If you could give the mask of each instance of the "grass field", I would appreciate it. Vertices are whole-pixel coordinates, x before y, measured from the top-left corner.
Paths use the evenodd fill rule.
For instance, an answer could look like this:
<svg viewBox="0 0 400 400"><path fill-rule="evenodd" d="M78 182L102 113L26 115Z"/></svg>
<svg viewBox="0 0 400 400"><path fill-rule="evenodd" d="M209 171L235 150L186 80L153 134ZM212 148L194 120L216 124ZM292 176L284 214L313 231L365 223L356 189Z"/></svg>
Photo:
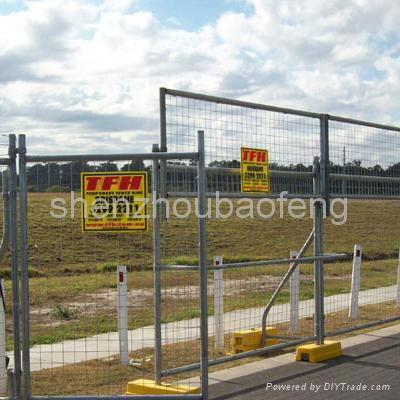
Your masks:
<svg viewBox="0 0 400 400"><path fill-rule="evenodd" d="M82 234L80 226L80 206L75 207L76 218L54 219L50 214L50 202L53 197L64 197L69 208L69 195L56 193L29 193L29 242L30 264L31 344L52 343L67 339L73 339L116 330L115 292L116 288L116 265L125 263L129 269L130 315L129 327L133 328L153 324L152 293L153 288L151 225L148 232L128 234ZM397 262L394 258L398 252L400 232L400 207L398 201L349 201L347 224L335 227L328 219L325 224L325 251L351 253L355 242L362 244L364 258L362 288L366 289L395 283ZM228 219L209 219L208 224L208 254L210 261L213 255L223 255L226 261L287 257L290 250L299 249L312 227L312 219L291 219L285 211L283 220L277 215L270 219L241 219L235 216ZM225 279L230 285L226 295L225 306L226 311L265 305L287 267L283 266L267 267L225 271ZM199 276L192 272L164 272L162 276L163 294L163 322L192 318L198 316L198 300L196 294ZM197 222L192 214L188 219L171 218L162 228L162 262L197 264ZM350 284L351 262L327 264L325 282L326 295L347 292ZM312 266L301 266L303 280L300 298L307 299L313 297ZM0 265L0 270L6 277L10 275L8 258ZM288 301L288 289L281 293L278 302ZM210 293L210 313L212 313L212 293ZM10 294L10 283L7 279L6 288Z"/></svg>

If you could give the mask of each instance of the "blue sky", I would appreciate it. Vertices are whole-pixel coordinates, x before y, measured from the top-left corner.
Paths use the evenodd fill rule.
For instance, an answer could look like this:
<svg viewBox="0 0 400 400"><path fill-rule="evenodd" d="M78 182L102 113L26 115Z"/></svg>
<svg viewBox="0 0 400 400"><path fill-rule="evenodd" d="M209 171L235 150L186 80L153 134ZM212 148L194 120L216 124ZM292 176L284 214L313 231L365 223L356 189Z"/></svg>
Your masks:
<svg viewBox="0 0 400 400"><path fill-rule="evenodd" d="M224 13L229 11L250 14L253 8L244 0L139 0L134 8L138 10L144 10L152 12L160 20L168 22L172 18L176 20L181 28L193 31L202 27L203 25L213 23Z"/></svg>
<svg viewBox="0 0 400 400"><path fill-rule="evenodd" d="M250 4L244 0L133 0L132 3L131 11L148 11L154 14L159 20L169 24L174 24L175 19L178 27L192 31L201 28L203 25L213 23L224 13L230 11L248 14L252 12L252 8ZM0 14L4 15L24 9L24 2L16 0L0 0ZM90 0L98 5L102 0Z"/></svg>

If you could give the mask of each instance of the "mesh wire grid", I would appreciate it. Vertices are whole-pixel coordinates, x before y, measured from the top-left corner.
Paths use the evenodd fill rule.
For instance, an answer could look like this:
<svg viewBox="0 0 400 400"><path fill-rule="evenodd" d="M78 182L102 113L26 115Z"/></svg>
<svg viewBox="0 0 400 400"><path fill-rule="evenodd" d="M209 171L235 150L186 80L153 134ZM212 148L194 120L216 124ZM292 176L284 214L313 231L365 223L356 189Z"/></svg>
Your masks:
<svg viewBox="0 0 400 400"><path fill-rule="evenodd" d="M226 193L240 192L240 178L239 171L241 147L251 147L263 149L268 149L271 174L272 193L280 193L283 189L291 193L312 194L312 179L276 175L273 171L311 172L314 157L319 155L319 133L320 125L318 119L296 115L291 115L270 111L171 95L167 94L165 99L166 107L166 134L168 151L196 151L197 145L197 130L205 130L205 149L206 157L208 190L212 192L218 191ZM171 166L168 178L168 191L192 191L194 187L190 183L194 173L192 169L181 168Z"/></svg>
<svg viewBox="0 0 400 400"><path fill-rule="evenodd" d="M125 394L127 382L138 378L151 378L153 374L153 291L151 231L128 233L81 233L81 203L71 204L73 191L76 199L80 197L80 172L96 172L150 170L146 165L127 161L120 163L32 163L27 165L28 195L28 221L30 292L30 327L32 390L33 395L54 395ZM120 365L117 313L117 265L127 265L128 299L128 319L129 365ZM50 213L61 216L61 211L51 206L53 199L58 199L58 206L63 203L67 212L64 218L55 218Z"/></svg>
<svg viewBox="0 0 400 400"><path fill-rule="evenodd" d="M240 194L240 147L268 149L271 174L271 193L277 194L283 191L307 197L313 193L312 166L314 157L319 155L320 123L318 119L208 101L167 94L165 99L166 109L166 139L168 151L197 151L197 130L204 130L206 162L207 188L209 192L220 192L224 194ZM252 218L242 219L234 213L231 218L215 218L217 205L215 200L210 198L207 203L212 216L208 221L208 257L211 264L213 256L222 255L226 262L245 261L252 259L288 258L290 250L299 250L311 229L312 223L310 218L302 221L289 219L285 206L282 211L285 216L281 220L278 213L268 221L256 215ZM226 354L232 351L230 341L233 332L259 328L264 307L287 269L286 265L231 269L224 271L224 325L225 347L222 352ZM290 309L288 303L289 291L288 284L281 293L268 319L268 325L277 325L282 335L312 335L312 313L313 292L310 266L301 266L303 272L300 287L300 305L301 325L297 332L290 332L288 325ZM196 166L182 163L178 165L167 164L167 189L170 196L189 192L196 193ZM163 249L164 260L178 264L196 263L197 245L196 237L190 233L196 221L186 222L188 233L180 238L180 246L187 254L186 258L172 257L167 248ZM209 309L210 357L215 359L222 354L213 347L214 321L213 313L214 297L213 272L209 272L208 296ZM189 329L190 337L185 340L194 341L199 331ZM162 229L173 229L176 222L168 220ZM179 279L185 280L185 272L179 271ZM233 209L237 209L239 200L233 200ZM225 203L222 207L224 213L229 211ZM267 213L268 206L262 206L263 211ZM169 198L170 203L177 199Z"/></svg>
<svg viewBox="0 0 400 400"><path fill-rule="evenodd" d="M220 98L218 102L166 93L166 147L171 151L196 151L196 130L204 130L206 142L207 188L209 192L240 193L240 147L268 148L271 174L271 193L284 191L301 196L312 194L312 176L293 172L311 172L312 157L319 155L320 125L318 119L235 105L225 104ZM389 318L399 312L393 305L396 281L399 225L395 223L399 217L397 202L376 202L381 211L369 214L368 209L375 205L370 202L348 200L349 215L343 227L331 222L343 222L345 217L340 206L325 224L326 237L324 246L326 252L348 252L350 261L325 264L325 301L327 330L351 326L371 320ZM363 199L384 197L396 199L399 195L399 165L398 153L400 142L399 133L385 129L330 120L329 124L330 172L330 194L334 196L359 197ZM287 257L290 250L299 250L311 226L310 220L296 221L275 220L264 221L257 217L247 221L233 218L233 222L208 220L208 255L211 263L212 255L222 255L228 262L258 258ZM278 266L224 271L224 288L225 324L226 342L233 331L259 327L263 307L287 268ZM391 258L391 260L377 260L368 266L361 281L360 308L371 307L371 313L366 320L363 310L359 322L347 318L352 267L351 259L352 247L358 242L363 243L372 258ZM312 331L313 299L313 265L300 265L300 322L297 334L311 335ZM167 165L168 192L195 192L196 167L187 165ZM282 327L289 336L287 318L290 307L288 303L288 286L282 292L279 301L269 319L267 324ZM209 305L213 305L213 284L210 273L209 284ZM375 232L385 229L386 224L391 224L385 234L377 238ZM373 311L385 305L385 313L379 317ZM367 290L383 286L378 294ZM215 208L215 201L211 199L208 207ZM375 278L370 274L374 269L378 271ZM214 332L210 319L210 336ZM190 242L182 238L182 246ZM384 255L377 255L379 247ZM371 225L371 218L378 223ZM244 292L248 294L239 301ZM370 177L380 177L376 181Z"/></svg>

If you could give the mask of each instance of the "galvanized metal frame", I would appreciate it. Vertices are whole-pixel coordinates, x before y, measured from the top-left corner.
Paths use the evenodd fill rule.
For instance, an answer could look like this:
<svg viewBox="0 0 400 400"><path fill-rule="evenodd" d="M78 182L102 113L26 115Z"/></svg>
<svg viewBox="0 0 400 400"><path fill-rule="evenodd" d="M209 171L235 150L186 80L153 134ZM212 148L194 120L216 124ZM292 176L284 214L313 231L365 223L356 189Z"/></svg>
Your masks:
<svg viewBox="0 0 400 400"><path fill-rule="evenodd" d="M96 161L152 160L153 164L153 176L152 183L155 196L158 197L160 183L158 165L160 161L175 160L198 160L198 187L199 209L205 210L205 202L204 132L198 132L198 152L176 153L159 152L158 146L153 146L153 153L107 154L73 155L26 155L25 140L25 135L19 135L17 149L15 135L10 135L10 144L9 149L10 159L7 163L10 169L10 226L10 245L12 256L14 327L15 381L15 399L32 400L50 399L59 400L69 399L73 400L94 399L110 400L139 399L177 399L174 395L155 396L151 395L113 396L31 396L31 386L29 350L30 346L29 329L29 284L28 271L27 210L26 163L31 162ZM200 296L200 311L201 349L200 354L201 376L201 394L180 396L189 399L208 399L208 331L207 310L206 223L205 219L199 218L199 275L201 291ZM156 382L160 384L161 374L161 331L160 260L159 256L160 242L160 215L156 212L156 218L153 218L154 292L155 330L155 358L156 362L155 375ZM16 164L17 152L19 156L19 212L21 271L18 270L19 264L17 258L17 234L16 193L17 183ZM20 359L22 353L22 369ZM18 320L21 313L22 321Z"/></svg>
<svg viewBox="0 0 400 400"><path fill-rule="evenodd" d="M22 370L21 365L21 344L20 321L20 277L18 259L18 242L17 209L17 172L16 165L17 155L16 136L13 134L9 136L9 171L10 175L9 188L9 207L10 233L9 242L11 257L12 301L13 323L14 355L13 394L16 399L20 399L22 390L21 383Z"/></svg>
<svg viewBox="0 0 400 400"><path fill-rule="evenodd" d="M161 88L160 93L160 117L161 147L154 145L152 153L84 155L26 155L25 136L20 134L17 147L15 135L9 135L9 158L0 158L0 165L7 165L9 173L3 174L4 220L4 234L0 250L0 257L9 242L11 255L14 343L14 369L13 395L16 399L51 400L114 400L158 398L171 399L177 396L32 396L30 385L29 334L29 288L28 265L27 209L26 165L29 162L100 161L149 160L153 162L153 191L155 198L171 196L197 197L199 202L199 215L205 214L206 198L215 196L214 192L206 192L206 175L210 168L205 167L205 155L204 132L198 131L198 152L167 153L167 142L165 96L169 95L238 106L318 119L320 123L320 149L319 160L314 161L314 172L271 171L272 175L285 177L314 178L314 193L299 195L288 194L286 198L322 198L326 201L339 196L332 194L328 184L330 180L349 180L386 183L400 183L400 177L388 177L336 174L329 173L329 121L334 121L399 132L400 128L386 125L322 114L216 97ZM291 272L299 262L306 263L314 262L315 285L314 290L315 308L314 335L259 349L212 360L208 360L207 279L208 270L217 268L207 264L207 230L205 218L198 218L199 252L199 266L162 265L160 259L160 224L162 220L159 211L153 221L154 280L155 346L155 379L159 384L161 377L201 368L201 395L189 395L182 398L195 399L208 399L208 367L254 355L266 354L312 340L322 345L326 336L332 336L377 325L388 322L400 320L400 316L327 332L324 327L324 261L345 258L347 254L323 254L323 219L321 203L315 201L314 226L312 236L314 240L314 256L305 258L301 252L295 262L291 259L260 260L241 263L230 263L219 265L217 269L240 268L278 264L291 264L277 291L290 276ZM161 371L161 330L160 275L162 270L183 270L199 269L200 301L200 329L201 347L200 362L193 364ZM197 169L198 184L197 193L187 192L167 192L166 182L167 160L189 160L197 160L197 167L182 167ZM236 198L243 197L262 198L266 197L277 198L276 194L260 195L252 195L237 193L220 193L221 196ZM393 196L345 194L347 198L360 199L393 199ZM19 219L17 213L17 155L19 167ZM262 320L263 340L265 340L266 317L268 313L268 304ZM311 242L307 239L305 247L309 246Z"/></svg>
<svg viewBox="0 0 400 400"><path fill-rule="evenodd" d="M335 121L398 132L400 132L399 127L330 115L285 108L189 92L184 91L161 88L160 93L160 140L163 146L167 148L166 101L167 95L208 102L243 107L317 119L320 121L320 154L314 165L314 173L285 171L271 171L271 176L276 175L301 178L313 176L314 180L314 194L287 194L287 198L323 198L327 205L326 209L329 213L329 200L341 196L331 193L329 185L331 179L389 183L400 183L400 178L394 177L388 177L336 174L330 173L329 168L330 157L329 152L329 121ZM307 262L314 261L315 286L314 291L315 308L314 329L314 338L318 344L323 344L325 336L333 336L335 332L325 332L324 321L324 260L329 260L328 255L323 255L323 211L322 204L316 200L314 204L314 257L299 257L296 262ZM293 345L293 341L291 342L225 357L210 361L209 366L253 355L266 353ZM240 263L222 264L218 268L237 268L260 265L292 263L291 259L280 259ZM233 198L279 198L278 194L260 194L225 193L219 192L220 197ZM195 193L178 191L166 193L166 179L167 167L165 163L161 168L161 173L164 178L163 192L165 196L178 197L196 197ZM360 325L336 331L338 334L377 325L382 323L400 319L400 316L380 321ZM346 194L347 199L393 199L393 196L368 194L369 195ZM169 375L198 368L198 364L194 364L163 371L163 375ZM189 270L197 268L192 266L162 265L161 269ZM268 313L268 304L261 322L264 341L266 337L266 317ZM216 192L206 192L205 197L216 197ZM290 275L291 267L282 279L283 283ZM345 255L330 255L331 259L338 259ZM187 166L175 166L172 168L192 168ZM212 265L208 269L216 269ZM301 338L296 344L302 343ZM217 170L223 173L223 168ZM213 168L206 168L207 172ZM282 285L278 287L277 293ZM228 169L231 174L232 169Z"/></svg>

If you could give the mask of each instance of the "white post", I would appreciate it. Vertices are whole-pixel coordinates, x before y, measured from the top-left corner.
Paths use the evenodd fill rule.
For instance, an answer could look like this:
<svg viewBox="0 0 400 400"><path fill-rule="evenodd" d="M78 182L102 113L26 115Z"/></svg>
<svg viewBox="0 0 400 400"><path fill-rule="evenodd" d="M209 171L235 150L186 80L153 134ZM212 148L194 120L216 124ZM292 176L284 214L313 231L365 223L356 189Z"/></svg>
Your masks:
<svg viewBox="0 0 400 400"><path fill-rule="evenodd" d="M0 396L7 396L7 381L6 358L6 336L5 313L4 279L0 279L0 292L1 290L0 297L1 295L0 302Z"/></svg>
<svg viewBox="0 0 400 400"><path fill-rule="evenodd" d="M400 308L400 249L399 251L399 258L397 274L397 307Z"/></svg>
<svg viewBox="0 0 400 400"><path fill-rule="evenodd" d="M290 326L289 328L291 333L294 333L298 331L299 319L299 295L300 273L300 265L298 265L292 274L290 278ZM298 251L290 251L290 258L295 259L298 255Z"/></svg>
<svg viewBox="0 0 400 400"><path fill-rule="evenodd" d="M357 244L354 246L353 263L352 277L351 284L351 289L349 305L349 318L356 319L358 315L359 292L360 288L360 274L361 270L362 250L362 246Z"/></svg>
<svg viewBox="0 0 400 400"><path fill-rule="evenodd" d="M222 352L224 348L224 316L223 293L223 270L214 270L214 325L215 347L215 351ZM213 265L216 266L223 264L223 256L214 256Z"/></svg>
<svg viewBox="0 0 400 400"><path fill-rule="evenodd" d="M129 361L128 356L128 307L127 284L127 268L123 265L119 265L117 268L117 298L118 320L119 341L120 357L120 363L123 365L127 365Z"/></svg>

